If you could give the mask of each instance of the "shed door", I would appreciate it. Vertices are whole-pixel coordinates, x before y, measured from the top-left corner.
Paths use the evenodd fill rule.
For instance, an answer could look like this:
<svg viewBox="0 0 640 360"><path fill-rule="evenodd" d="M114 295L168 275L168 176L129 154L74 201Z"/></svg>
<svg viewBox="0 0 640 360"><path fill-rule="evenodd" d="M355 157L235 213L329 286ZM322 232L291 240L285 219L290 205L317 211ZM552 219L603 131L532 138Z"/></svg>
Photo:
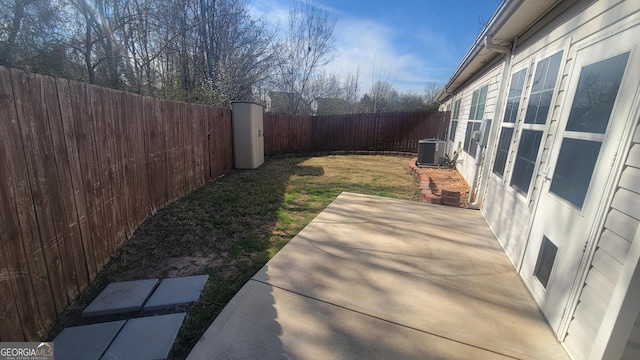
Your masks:
<svg viewBox="0 0 640 360"><path fill-rule="evenodd" d="M627 124L638 82L638 67L631 67L632 47L618 35L577 51L565 104L572 104L564 107L549 159L548 174L544 180L521 270L522 274L552 327L561 338L565 316L564 311L577 290L579 271L588 242L596 238L597 224L602 211L600 204L606 192L610 192L611 176L616 155L621 146L620 141Z"/></svg>

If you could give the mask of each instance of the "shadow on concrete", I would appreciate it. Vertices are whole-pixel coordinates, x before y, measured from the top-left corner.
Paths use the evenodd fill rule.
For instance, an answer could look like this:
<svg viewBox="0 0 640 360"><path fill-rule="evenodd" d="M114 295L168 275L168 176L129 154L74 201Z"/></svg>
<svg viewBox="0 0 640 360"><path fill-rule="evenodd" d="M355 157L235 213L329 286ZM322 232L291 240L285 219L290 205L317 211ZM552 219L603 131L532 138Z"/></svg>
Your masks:
<svg viewBox="0 0 640 360"><path fill-rule="evenodd" d="M275 328L272 334L252 333L242 338L243 345L262 353L260 357L248 356L256 353L241 353L249 358L278 358L283 354L289 358L338 359L363 358L371 359L480 358L566 358L566 355L479 212L354 194L343 193L259 271L243 289L244 300L222 326L234 329L258 323L261 329ZM209 338L203 347L215 348L219 345L215 338ZM269 342L277 343L275 353L269 353ZM191 359L212 358L196 355L195 349ZM236 313L241 315L241 325L236 325Z"/></svg>

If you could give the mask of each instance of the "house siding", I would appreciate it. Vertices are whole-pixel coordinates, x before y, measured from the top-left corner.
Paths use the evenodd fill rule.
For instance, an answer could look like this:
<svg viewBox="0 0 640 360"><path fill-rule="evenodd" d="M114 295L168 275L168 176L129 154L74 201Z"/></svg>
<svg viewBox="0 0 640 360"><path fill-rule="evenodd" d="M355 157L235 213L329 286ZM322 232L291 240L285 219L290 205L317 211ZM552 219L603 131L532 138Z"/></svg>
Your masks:
<svg viewBox="0 0 640 360"><path fill-rule="evenodd" d="M509 179L518 145L517 141L511 144L505 167L505 176L501 178L493 174L489 176L483 202L483 214L512 262L517 266L523 254L536 200L539 196L549 165L549 159L553 142L558 130L558 123L564 106L571 106L565 103L565 95L574 60L576 45L601 31L601 28L609 27L622 20L638 14L638 5L628 1L579 1L567 9L562 8L551 12L539 22L546 24L533 26L529 33L524 33L522 43L516 47L513 56L513 70L529 67L519 113L519 119L525 114L523 104L527 104L535 62L557 51L564 50L564 57L546 130L542 140L537 169L531 184L530 194L526 197L512 189L509 183ZM518 140L521 130L517 125L513 137ZM494 163L490 163L486 169L491 172ZM496 152L497 144L491 151Z"/></svg>
<svg viewBox="0 0 640 360"><path fill-rule="evenodd" d="M501 60L490 65L486 71L485 71L467 86L458 91L449 101L452 107L455 100L459 99L461 100L459 117L454 141L447 140L450 155L454 150L459 152L458 170L470 185L473 181L476 165L475 158L462 149L464 145L466 128L469 120L473 92L477 90L483 86L488 85L487 95L484 112L483 119L494 119L496 115L496 103L500 86L501 76L504 64Z"/></svg>
<svg viewBox="0 0 640 360"><path fill-rule="evenodd" d="M484 196L482 212L513 264L517 267L524 251L535 204L544 177L542 173L546 170L550 153L550 147L557 131L558 123L563 104L563 97L567 84L567 75L571 68L571 58L567 54L567 42L553 41L551 46L539 47L534 51L529 48L518 48L514 55L514 65L512 71L527 67L527 75L514 132L513 139L519 139L522 131L522 126L521 122L525 115L537 62L562 50L564 61L560 64L559 77L556 82L553 101L548 115L547 124L540 146L537 169L531 182L531 190L525 195L518 192L512 188L510 181L518 148L519 141L513 141L509 149L504 175L500 177L491 172ZM488 164L487 171L493 171L493 162ZM491 151L496 152L497 142Z"/></svg>
<svg viewBox="0 0 640 360"><path fill-rule="evenodd" d="M527 74L523 89L516 123L505 127L514 127L513 135L501 175L492 173L498 141L494 141L492 148L485 149L488 161L484 163L482 171L489 171L483 197L482 213L517 270L522 272L525 283L531 267L530 261L521 269L535 212L542 211L537 205L551 169L553 147L562 132L560 124L572 105L567 96L573 92L580 69L575 67L590 59L575 56L592 56L593 52L579 52L584 48L610 37L619 45L630 48L638 42L637 34L640 30L640 2L627 0L578 0L561 2L517 38L509 69L504 69L504 58L501 56L458 90L443 106L451 106L460 98L461 104L455 139L448 142L450 155L455 149L461 153L458 169L467 181L472 185L475 172L475 159L459 149L464 140L473 91L489 83L484 118L493 118L495 127L502 129L502 116L505 104L497 98L506 95L506 91L499 95L501 78L511 79L512 74L527 67ZM594 218L600 228L596 235L588 239L581 265L586 272L580 272L578 281L584 280L575 297L571 297L567 306L568 322L556 323L558 334L570 355L576 359L585 359L603 352L602 343L614 346L609 352L622 350L618 342L611 342L607 336L611 329L611 314L615 313L619 298L621 283L617 281L633 264L626 264L633 240L640 228L640 127L637 119L633 119L636 123L633 140L627 144L621 143L610 186L603 194L603 202ZM542 126L522 124L538 61L559 52L563 53L550 107L527 194L516 191L510 184L520 140L524 128L542 132ZM623 358L640 358L640 315L624 348ZM617 129L628 124L629 119L623 115L616 120ZM620 96L636 96L628 90ZM496 103L502 103L501 108L496 108ZM575 256L582 257L579 251Z"/></svg>
<svg viewBox="0 0 640 360"><path fill-rule="evenodd" d="M640 223L640 156L640 126L637 126L632 144L610 208L607 214L604 227L597 245L597 248L579 299L578 305L571 321L565 340L566 347L577 360L587 358L595 336L600 326L631 245L632 241ZM636 320L635 325L624 351L623 359L636 359L640 357L640 323Z"/></svg>
<svg viewBox="0 0 640 360"><path fill-rule="evenodd" d="M576 49L591 38L601 35L604 30L613 35L620 23L636 23L640 17L640 9L637 2L627 1L579 1L567 8L549 13L541 22L547 25L532 27L529 34L522 35L525 40L514 50L512 73L526 66L529 68L522 99L519 118L523 116L523 104L527 104L531 84L532 64L557 50L564 50L564 57L546 130L542 141L536 169L529 196L525 197L511 188L507 172L503 179L492 173L489 177L484 197L482 212L505 251L516 267L524 253L535 207L548 171L551 149L557 134L562 111L571 104L565 103L565 96L574 64ZM631 242L640 224L640 145L640 128L637 128L625 165L614 194L584 283L564 341L566 348L575 359L587 358L596 337L630 248ZM640 358L640 317L625 348L624 358ZM504 171L513 170L513 163L518 144L512 142ZM513 137L518 140L520 129L517 125ZM492 171L493 163L485 166L485 171ZM487 150L496 153L497 143L495 148ZM628 39L633 44L638 39Z"/></svg>

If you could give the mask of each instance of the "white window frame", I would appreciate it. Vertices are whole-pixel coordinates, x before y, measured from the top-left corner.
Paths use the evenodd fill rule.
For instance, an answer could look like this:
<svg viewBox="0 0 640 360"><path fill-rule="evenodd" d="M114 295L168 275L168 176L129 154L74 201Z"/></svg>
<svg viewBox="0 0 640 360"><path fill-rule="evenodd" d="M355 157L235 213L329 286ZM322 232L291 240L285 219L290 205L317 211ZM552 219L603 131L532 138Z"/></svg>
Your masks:
<svg viewBox="0 0 640 360"><path fill-rule="evenodd" d="M490 169L492 175L499 179L502 183L507 183L506 179L510 173L510 169L509 165L515 152L514 147L516 132L516 127L524 112L523 107L525 97L525 93L527 88L532 65L531 62L525 62L521 65L512 69L508 90L510 91L514 75L524 70L524 81L519 99L518 107L516 110L516 116L513 122L505 122L506 108L508 104L509 94L507 93L498 136L495 149L494 160ZM500 138L505 128L512 129L513 132L508 144L504 167L503 168L502 175L497 174L494 169L499 149L500 142Z"/></svg>
<svg viewBox="0 0 640 360"><path fill-rule="evenodd" d="M552 117L554 113L561 84L562 77L565 72L566 61L569 50L570 40L561 46L551 48L539 53L529 60L530 64L525 84L524 96L521 102L522 111L517 120L514 132L513 141L510 148L511 156L508 169L508 175L506 168L503 180L506 188L520 196L516 197L530 204L536 182L536 178L539 171L542 155L552 122ZM525 124L526 115L531 95L533 85L532 83L540 62L558 53L562 52L559 68L550 103L550 108L546 119L545 124ZM523 194L521 191L517 190L511 185L519 146L523 130L531 130L542 131L542 138L536 156L536 162L534 167L527 194Z"/></svg>
<svg viewBox="0 0 640 360"><path fill-rule="evenodd" d="M487 101L489 90L489 83L485 83L475 89L472 93L472 99L470 108L469 113L469 117L465 129L465 136L463 144L463 150L470 156L475 158L478 150L477 140L476 143L476 154L471 154L470 151L475 140L472 140L470 137L474 130L479 130L484 114L486 110ZM483 105L481 114L478 113L477 110L480 103L479 99L483 89L487 88L484 96ZM476 109L475 113L471 113L474 107L473 98L477 94L478 101L475 105ZM467 133L468 126L471 125L471 132Z"/></svg>
<svg viewBox="0 0 640 360"><path fill-rule="evenodd" d="M459 116L460 112L461 100L462 99L458 98L457 99L453 101L453 108L450 127L449 137L449 141L451 141L455 143L455 137L457 133L457 129L459 122ZM455 121L455 125L454 127L454 123Z"/></svg>

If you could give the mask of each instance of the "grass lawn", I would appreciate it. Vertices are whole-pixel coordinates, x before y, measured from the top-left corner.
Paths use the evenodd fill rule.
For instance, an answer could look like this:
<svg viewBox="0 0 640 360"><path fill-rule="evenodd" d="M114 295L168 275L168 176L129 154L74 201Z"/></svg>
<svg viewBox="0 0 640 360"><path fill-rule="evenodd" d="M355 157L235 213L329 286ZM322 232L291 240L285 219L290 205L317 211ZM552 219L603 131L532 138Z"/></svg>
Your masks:
<svg viewBox="0 0 640 360"><path fill-rule="evenodd" d="M272 257L343 191L419 201L417 181L408 170L408 158L387 156L325 156L327 157L270 159L257 170L233 171L222 178L207 184L159 211L144 222L130 239L121 246L115 255L54 328L51 333L51 338L65 327L79 325L82 310L109 282L159 277L169 277L208 274L209 279L199 300L190 310L171 354L172 359L183 359L234 294Z"/></svg>

